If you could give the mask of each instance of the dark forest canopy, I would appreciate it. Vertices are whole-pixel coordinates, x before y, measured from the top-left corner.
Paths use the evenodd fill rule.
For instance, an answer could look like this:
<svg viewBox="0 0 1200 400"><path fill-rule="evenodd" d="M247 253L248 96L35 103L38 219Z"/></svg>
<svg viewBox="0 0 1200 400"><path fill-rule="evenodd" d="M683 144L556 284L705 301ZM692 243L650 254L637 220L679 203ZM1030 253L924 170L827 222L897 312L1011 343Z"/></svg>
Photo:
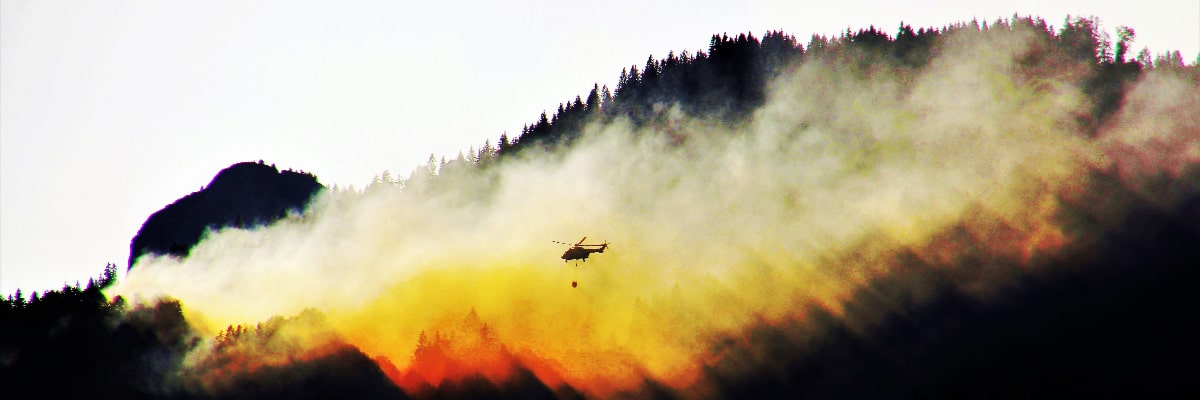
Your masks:
<svg viewBox="0 0 1200 400"><path fill-rule="evenodd" d="M27 300L21 291L0 300L0 318L5 329L0 329L0 385L7 397L89 398L170 398L174 399L239 398L404 398L403 393L387 380L377 365L355 348L340 347L315 359L261 369L211 385L204 375L194 374L184 368L186 356L202 346L203 338L185 319L182 305L177 301L168 299L130 306L120 296L110 299L102 292L116 282L117 265L108 264L99 278L90 279L85 287L64 285L63 289L32 293ZM211 356L201 362L212 363Z"/></svg>

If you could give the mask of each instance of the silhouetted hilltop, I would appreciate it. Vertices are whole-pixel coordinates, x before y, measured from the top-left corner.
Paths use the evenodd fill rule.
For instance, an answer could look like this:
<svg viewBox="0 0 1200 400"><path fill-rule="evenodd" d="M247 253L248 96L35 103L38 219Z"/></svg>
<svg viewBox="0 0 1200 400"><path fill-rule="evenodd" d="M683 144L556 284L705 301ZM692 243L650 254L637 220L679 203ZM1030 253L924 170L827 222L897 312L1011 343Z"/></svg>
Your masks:
<svg viewBox="0 0 1200 400"><path fill-rule="evenodd" d="M199 240L205 229L234 226L245 227L268 224L285 216L289 210L302 210L316 192L324 188L313 174L288 170L280 171L273 165L265 165L260 161L235 164L219 172L206 188L181 198L150 216L131 242L128 265L130 269L137 257L147 253L166 254L184 257Z"/></svg>

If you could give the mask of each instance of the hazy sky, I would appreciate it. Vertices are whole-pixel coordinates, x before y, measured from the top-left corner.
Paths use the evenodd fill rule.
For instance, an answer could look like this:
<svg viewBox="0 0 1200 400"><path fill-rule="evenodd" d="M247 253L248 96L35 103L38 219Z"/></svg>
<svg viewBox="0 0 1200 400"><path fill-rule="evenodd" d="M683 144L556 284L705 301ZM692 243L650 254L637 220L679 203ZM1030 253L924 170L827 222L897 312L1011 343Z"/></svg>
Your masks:
<svg viewBox="0 0 1200 400"><path fill-rule="evenodd" d="M361 186L385 169L403 177L432 153L449 157L508 131L512 137L541 113L588 91L594 83L613 85L622 68L674 52L705 50L711 34L784 30L805 42L812 33L832 35L873 25L893 33L900 22L935 27L973 18L989 21L1017 13L1040 15L1057 28L1067 15L1096 15L1109 33L1122 24L1136 29L1135 52L1146 45L1153 53L1179 49L1190 63L1200 54L1200 0L1093 1L813 1L676 2L614 1L410 2L104 1L0 1L0 292L44 290L98 275L107 261L124 267L131 239L147 216L207 183L221 169L235 162L259 160L316 174L324 184Z"/></svg>

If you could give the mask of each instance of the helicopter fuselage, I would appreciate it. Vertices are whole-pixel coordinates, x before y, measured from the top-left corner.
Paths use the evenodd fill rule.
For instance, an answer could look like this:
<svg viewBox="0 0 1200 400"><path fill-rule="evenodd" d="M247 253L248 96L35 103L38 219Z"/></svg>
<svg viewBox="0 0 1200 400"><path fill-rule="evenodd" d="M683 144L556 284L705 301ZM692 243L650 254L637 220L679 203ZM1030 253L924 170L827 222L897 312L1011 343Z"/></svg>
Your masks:
<svg viewBox="0 0 1200 400"><path fill-rule="evenodd" d="M589 255L593 253L603 253L607 246L607 244L602 245L592 245L596 248L589 248L579 245L574 246L565 251L561 257L564 261L577 260L581 260L586 261Z"/></svg>

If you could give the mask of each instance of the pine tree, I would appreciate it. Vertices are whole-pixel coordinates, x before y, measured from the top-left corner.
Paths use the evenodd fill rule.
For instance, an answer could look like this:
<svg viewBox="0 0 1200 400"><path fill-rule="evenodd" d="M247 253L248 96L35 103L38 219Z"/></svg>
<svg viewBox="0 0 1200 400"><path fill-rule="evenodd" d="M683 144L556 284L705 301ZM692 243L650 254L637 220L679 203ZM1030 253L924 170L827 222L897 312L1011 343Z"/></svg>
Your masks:
<svg viewBox="0 0 1200 400"><path fill-rule="evenodd" d="M1117 41L1114 59L1116 63L1124 63L1126 62L1125 58L1134 39L1135 39L1136 35L1133 29L1125 26L1119 26L1117 29Z"/></svg>
<svg viewBox="0 0 1200 400"><path fill-rule="evenodd" d="M585 103L585 108L589 114L593 114L599 111L601 102L600 91L601 90L597 82L593 87L589 93Z"/></svg>
<svg viewBox="0 0 1200 400"><path fill-rule="evenodd" d="M511 145L511 144L507 135L507 132L503 132L499 138L498 143L497 154L503 154Z"/></svg>

